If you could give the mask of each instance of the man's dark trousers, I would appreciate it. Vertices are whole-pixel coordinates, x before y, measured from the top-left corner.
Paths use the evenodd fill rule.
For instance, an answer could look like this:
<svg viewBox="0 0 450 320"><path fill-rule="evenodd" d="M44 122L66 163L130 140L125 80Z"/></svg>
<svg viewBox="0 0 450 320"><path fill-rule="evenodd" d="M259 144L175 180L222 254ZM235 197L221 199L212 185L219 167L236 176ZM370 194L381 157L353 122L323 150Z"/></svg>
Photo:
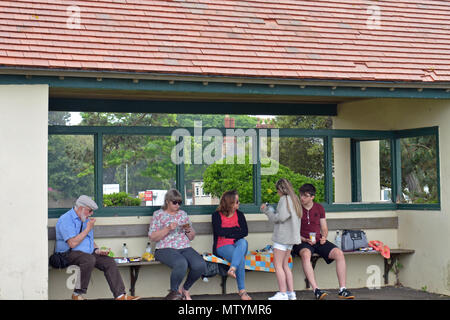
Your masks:
<svg viewBox="0 0 450 320"><path fill-rule="evenodd" d="M116 298L126 292L124 284L116 263L113 258L102 255L85 253L81 251L69 251L68 258L69 264L78 265L80 268L80 289L75 289L74 292L80 294L86 294L91 276L94 267L104 272L107 281L114 298Z"/></svg>

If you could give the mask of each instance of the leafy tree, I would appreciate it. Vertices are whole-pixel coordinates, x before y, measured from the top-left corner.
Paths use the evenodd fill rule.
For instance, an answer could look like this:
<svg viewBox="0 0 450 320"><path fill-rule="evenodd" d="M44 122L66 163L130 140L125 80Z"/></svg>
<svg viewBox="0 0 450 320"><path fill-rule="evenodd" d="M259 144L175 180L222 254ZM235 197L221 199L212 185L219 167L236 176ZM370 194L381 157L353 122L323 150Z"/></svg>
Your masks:
<svg viewBox="0 0 450 320"><path fill-rule="evenodd" d="M216 197L220 197L226 190L238 190L241 203L253 203L253 188L252 179L253 165L248 161L249 157L247 155L245 164L237 164L237 157L233 156L233 164L227 164L228 160L223 163L216 163L211 165L205 170L203 178L204 183L203 185L204 191ZM276 203L279 199L275 186L276 182L281 178L286 178L292 183L297 194L299 187L305 183L312 183L317 189L316 201L320 202L324 201L324 185L322 180L318 180L306 177L300 174L294 172L289 168L280 164L277 174L273 175L265 175L261 176L261 189L263 202Z"/></svg>
<svg viewBox="0 0 450 320"><path fill-rule="evenodd" d="M61 112L49 111L48 114L48 125L67 125L70 121L71 117L70 112Z"/></svg>
<svg viewBox="0 0 450 320"><path fill-rule="evenodd" d="M285 137L280 139L279 147L280 151L279 159L281 164L285 165L295 172L311 178L319 179L323 179L324 171L324 157L323 140L319 138L303 138L295 137L289 138ZM275 120L275 126L279 128L291 128L314 129L329 129L332 125L331 117L317 116L309 116L302 115L298 116L277 116Z"/></svg>
<svg viewBox="0 0 450 320"><path fill-rule="evenodd" d="M194 127L194 121L202 121L202 127L219 128L224 128L225 118L228 115L220 114L216 115L194 114L179 114L176 116L179 127ZM235 127L246 128L255 128L258 122L257 118L244 115L231 115L229 116L235 119Z"/></svg>

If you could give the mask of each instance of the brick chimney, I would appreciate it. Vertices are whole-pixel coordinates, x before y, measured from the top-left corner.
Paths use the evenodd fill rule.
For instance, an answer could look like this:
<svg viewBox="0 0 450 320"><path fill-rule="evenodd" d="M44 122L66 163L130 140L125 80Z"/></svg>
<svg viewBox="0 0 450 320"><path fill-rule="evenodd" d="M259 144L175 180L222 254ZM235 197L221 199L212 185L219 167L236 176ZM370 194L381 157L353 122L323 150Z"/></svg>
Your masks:
<svg viewBox="0 0 450 320"><path fill-rule="evenodd" d="M237 140L236 137L228 137L225 135L223 139L222 154L225 156L231 155L235 155L235 152ZM235 128L235 119L230 117L226 114L224 121L224 127L227 128ZM230 150L231 148L226 148L227 144L229 144L233 146L232 150ZM227 154L227 149L228 149L229 154Z"/></svg>

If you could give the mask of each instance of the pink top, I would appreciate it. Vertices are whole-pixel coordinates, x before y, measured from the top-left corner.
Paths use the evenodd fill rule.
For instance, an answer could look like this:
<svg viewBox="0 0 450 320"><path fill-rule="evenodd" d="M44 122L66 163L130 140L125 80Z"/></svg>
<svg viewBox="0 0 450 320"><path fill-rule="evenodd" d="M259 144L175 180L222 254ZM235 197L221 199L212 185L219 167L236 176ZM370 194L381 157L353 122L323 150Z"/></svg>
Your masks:
<svg viewBox="0 0 450 320"><path fill-rule="evenodd" d="M231 217L227 217L220 212L221 222L221 227L224 228L239 227L237 211ZM235 239L233 239L222 237L219 236L217 242L217 248L227 245L231 245L234 244Z"/></svg>

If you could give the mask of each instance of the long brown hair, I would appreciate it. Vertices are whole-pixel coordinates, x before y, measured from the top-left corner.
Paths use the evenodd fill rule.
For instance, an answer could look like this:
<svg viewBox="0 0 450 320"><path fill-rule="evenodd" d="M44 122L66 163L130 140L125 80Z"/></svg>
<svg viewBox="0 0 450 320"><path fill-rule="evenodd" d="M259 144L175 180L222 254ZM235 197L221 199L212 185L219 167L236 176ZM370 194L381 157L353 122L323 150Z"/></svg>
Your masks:
<svg viewBox="0 0 450 320"><path fill-rule="evenodd" d="M302 218L303 211L302 208L301 203L297 195L296 195L294 190L290 181L284 178L282 178L277 181L276 186L277 190L278 190L285 196L289 195L294 205L294 209L297 214L298 218ZM291 211L289 207L289 202L287 201L288 210Z"/></svg>
<svg viewBox="0 0 450 320"><path fill-rule="evenodd" d="M233 207L236 202L236 196L238 196L238 192L235 190L230 190L232 191L227 191L223 193L221 197L219 207L218 205L217 211L221 212L226 216L228 216Z"/></svg>

